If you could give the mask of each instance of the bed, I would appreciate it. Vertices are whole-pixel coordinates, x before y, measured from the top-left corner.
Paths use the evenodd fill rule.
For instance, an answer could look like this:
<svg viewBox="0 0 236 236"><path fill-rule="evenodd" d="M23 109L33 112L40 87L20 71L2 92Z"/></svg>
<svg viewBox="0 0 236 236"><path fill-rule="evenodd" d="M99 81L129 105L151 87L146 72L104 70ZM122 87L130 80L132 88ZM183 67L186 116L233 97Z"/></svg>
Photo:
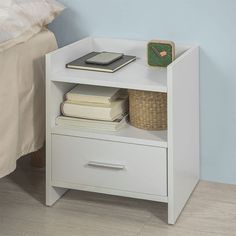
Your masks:
<svg viewBox="0 0 236 236"><path fill-rule="evenodd" d="M56 49L58 47L53 33L46 29L44 29L27 41L10 48L4 51L0 52L0 106L1 110L0 121L0 178L9 174L16 168L16 162L18 158L29 153L37 151L44 145L45 135L45 82L44 59L45 54Z"/></svg>

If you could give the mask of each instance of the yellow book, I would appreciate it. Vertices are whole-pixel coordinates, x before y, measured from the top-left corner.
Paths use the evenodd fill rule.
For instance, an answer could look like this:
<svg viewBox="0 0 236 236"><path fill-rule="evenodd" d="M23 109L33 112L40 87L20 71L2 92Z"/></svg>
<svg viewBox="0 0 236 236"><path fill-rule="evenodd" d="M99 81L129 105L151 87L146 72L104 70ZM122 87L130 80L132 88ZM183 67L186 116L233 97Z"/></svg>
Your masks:
<svg viewBox="0 0 236 236"><path fill-rule="evenodd" d="M122 115L121 117L113 121L107 121L95 120L79 118L69 117L64 116L60 116L56 118L56 125L61 127L70 128L78 128L92 130L111 131L117 131L124 127L127 123L126 121L127 115Z"/></svg>
<svg viewBox="0 0 236 236"><path fill-rule="evenodd" d="M110 104L94 103L87 103L89 102L80 103L68 101L63 102L61 105L61 111L64 116L83 118L90 119L103 120L112 121L118 118L123 114L127 112L128 108L128 101L127 97L122 99L118 99L114 101L113 100Z"/></svg>
<svg viewBox="0 0 236 236"><path fill-rule="evenodd" d="M99 86L95 86L79 84L66 94L66 100L68 100L75 103L84 103L82 102L89 103L101 103L108 104L117 99L124 90L119 88L115 88Z"/></svg>

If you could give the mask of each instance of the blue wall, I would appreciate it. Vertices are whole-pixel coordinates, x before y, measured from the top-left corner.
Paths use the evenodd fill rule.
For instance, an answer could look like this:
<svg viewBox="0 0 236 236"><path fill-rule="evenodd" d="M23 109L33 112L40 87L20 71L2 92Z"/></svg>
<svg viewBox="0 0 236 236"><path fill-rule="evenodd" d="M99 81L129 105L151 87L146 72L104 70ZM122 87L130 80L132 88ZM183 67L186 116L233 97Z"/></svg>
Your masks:
<svg viewBox="0 0 236 236"><path fill-rule="evenodd" d="M236 71L236 29L235 25L236 19L236 0L173 0L101 0L97 1L79 0L58 0L65 4L68 8L50 27L56 34L60 46L70 43L87 35L119 37L139 39L170 39L177 42L190 43L198 43L201 47L201 168L202 178L208 180L230 183L236 184Z"/></svg>

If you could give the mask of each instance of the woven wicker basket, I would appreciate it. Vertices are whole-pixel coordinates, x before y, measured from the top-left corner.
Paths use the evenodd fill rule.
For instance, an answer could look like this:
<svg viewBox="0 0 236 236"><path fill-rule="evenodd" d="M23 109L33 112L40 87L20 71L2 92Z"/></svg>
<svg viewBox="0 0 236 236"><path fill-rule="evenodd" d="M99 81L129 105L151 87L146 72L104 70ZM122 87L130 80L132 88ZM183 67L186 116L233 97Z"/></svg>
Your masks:
<svg viewBox="0 0 236 236"><path fill-rule="evenodd" d="M131 125L132 125L138 128L148 130L162 130L167 129L167 93L151 92L147 91L129 90L129 107L130 121Z"/></svg>

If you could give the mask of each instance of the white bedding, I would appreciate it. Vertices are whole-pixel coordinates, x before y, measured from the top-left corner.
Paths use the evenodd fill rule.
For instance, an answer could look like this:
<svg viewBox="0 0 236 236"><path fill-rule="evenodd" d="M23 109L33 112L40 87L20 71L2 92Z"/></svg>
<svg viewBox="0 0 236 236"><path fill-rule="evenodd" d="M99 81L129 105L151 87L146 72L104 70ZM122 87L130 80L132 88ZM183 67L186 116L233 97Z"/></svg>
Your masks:
<svg viewBox="0 0 236 236"><path fill-rule="evenodd" d="M54 0L0 0L0 52L9 48L19 43L25 42L33 36L41 31L43 27L44 27L50 23L63 11L65 7L61 4Z"/></svg>
<svg viewBox="0 0 236 236"><path fill-rule="evenodd" d="M0 53L0 105L1 109L0 124L0 178L10 173L16 168L16 160L23 155L36 151L43 146L45 138L45 86L44 55L49 52L55 50L57 46L54 34L47 30L43 30L28 41L13 47Z"/></svg>

